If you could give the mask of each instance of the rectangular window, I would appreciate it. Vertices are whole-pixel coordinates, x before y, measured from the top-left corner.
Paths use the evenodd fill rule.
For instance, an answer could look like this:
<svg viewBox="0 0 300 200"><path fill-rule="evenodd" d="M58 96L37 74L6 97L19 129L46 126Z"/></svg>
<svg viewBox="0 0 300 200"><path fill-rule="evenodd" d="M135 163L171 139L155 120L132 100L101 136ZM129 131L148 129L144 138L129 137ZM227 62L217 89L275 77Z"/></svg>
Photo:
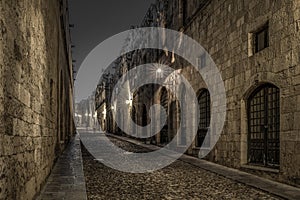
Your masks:
<svg viewBox="0 0 300 200"><path fill-rule="evenodd" d="M269 29L268 24L267 24L263 26L260 30L255 33L254 34L254 52L256 53L268 47L269 45Z"/></svg>
<svg viewBox="0 0 300 200"><path fill-rule="evenodd" d="M206 54L205 53L201 55L199 59L198 57L198 67L201 69L206 67Z"/></svg>

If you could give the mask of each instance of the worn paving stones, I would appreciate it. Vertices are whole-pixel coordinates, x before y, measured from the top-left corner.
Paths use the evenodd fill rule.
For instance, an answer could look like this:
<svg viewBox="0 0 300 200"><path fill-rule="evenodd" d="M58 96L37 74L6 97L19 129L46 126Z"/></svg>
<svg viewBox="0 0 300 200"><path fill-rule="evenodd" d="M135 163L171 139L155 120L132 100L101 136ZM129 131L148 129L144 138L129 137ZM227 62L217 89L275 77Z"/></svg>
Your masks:
<svg viewBox="0 0 300 200"><path fill-rule="evenodd" d="M54 168L51 173L40 195L37 199L40 200L83 200L87 199L86 195L86 191L85 182L82 165L82 159L80 146L80 142L78 134L75 139L71 141L71 142L67 148L57 161Z"/></svg>
<svg viewBox="0 0 300 200"><path fill-rule="evenodd" d="M88 199L248 199L281 199L259 190L234 181L219 175L207 171L200 168L181 161L177 161L165 168L154 172L143 174L124 173L107 167L90 155L82 144L82 151L84 171L85 175ZM143 152L147 151L145 148L123 141L118 140L114 138L110 138L112 142L128 151L135 152Z"/></svg>

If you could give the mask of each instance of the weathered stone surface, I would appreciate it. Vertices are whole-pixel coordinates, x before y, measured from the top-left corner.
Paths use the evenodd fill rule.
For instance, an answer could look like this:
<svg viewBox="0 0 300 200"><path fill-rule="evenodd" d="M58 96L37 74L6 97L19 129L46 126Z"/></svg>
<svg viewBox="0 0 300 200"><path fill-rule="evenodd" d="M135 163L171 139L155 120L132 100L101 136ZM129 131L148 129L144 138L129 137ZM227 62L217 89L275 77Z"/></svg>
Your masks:
<svg viewBox="0 0 300 200"><path fill-rule="evenodd" d="M40 194L37 198L37 200L56 200L60 199L73 200L85 200L87 199L85 183L82 160L81 150L79 136L78 134L75 139L72 139L70 143L62 154L58 159L45 185Z"/></svg>
<svg viewBox="0 0 300 200"><path fill-rule="evenodd" d="M260 175L295 185L299 185L300 166L297 159L295 147L300 143L299 137L294 136L295 131L299 133L299 97L300 91L299 80L300 74L299 51L300 41L299 0L279 1L264 1L254 0L234 2L229 0L189 1L184 5L182 0L170 1L157 0L154 6L150 7L141 27L157 26L181 31L196 40L207 50L219 69L225 85L227 100L227 118L222 135L214 149L206 159L231 167L240 168L249 162L247 145L249 133L247 124L248 120L248 101L257 88L268 83L280 89L280 117L280 153L279 172L271 175L259 171L255 171ZM159 58L153 56L150 51L142 50L133 53L129 60L124 55L117 65L119 67L111 81L118 80L123 74L133 68L150 60L172 66L185 76L197 94L207 87L199 74L191 74L190 64L180 60L175 55L175 62L171 64L172 52L169 48L169 53L156 51ZM149 87L144 88L133 100L137 102L135 106L137 114L133 117L137 123L141 124L143 113L141 104L145 104L148 110L154 103L161 103L161 94L162 88ZM258 52L255 51L255 34L268 23L268 37L269 43L266 48ZM176 127L169 120L167 124L167 135L170 140ZM171 105L175 98L168 93L165 107L168 111L172 110ZM188 126L199 126L190 121L184 123ZM197 152L194 143L188 152ZM156 143L161 143L159 132L156 137ZM135 42L137 38L129 37L129 42ZM181 83L174 83L175 87L179 88ZM150 91L154 91L154 95L149 97ZM185 53L189 54L191 50L187 48ZM117 126L113 123L107 125L115 127ZM122 133L114 127L115 132ZM179 125L179 118L175 118L177 122ZM127 115L133 111L129 109ZM158 10L160 15L156 15Z"/></svg>
<svg viewBox="0 0 300 200"><path fill-rule="evenodd" d="M88 199L174 199L275 199L281 199L265 192L234 181L214 173L202 169L194 165L178 160L163 169L149 173L137 174L121 172L110 168L95 159L82 144L82 151L84 172L86 180L86 186ZM113 143L124 150L138 153L150 151L149 149L113 138L109 138Z"/></svg>
<svg viewBox="0 0 300 200"><path fill-rule="evenodd" d="M55 158L64 147L63 141L67 142L74 130L72 119L72 94L65 91L72 91L73 78L68 76L72 73L71 61L68 59L70 51L69 46L70 39L69 35L64 35L63 27L62 23L68 24L66 6L66 1L45 1L37 0L19 1L2 0L0 4L0 199L32 199L40 189L51 169ZM58 105L59 97L65 100L63 105ZM62 10L60 10L60 2L62 3ZM59 21L61 15L64 19Z"/></svg>

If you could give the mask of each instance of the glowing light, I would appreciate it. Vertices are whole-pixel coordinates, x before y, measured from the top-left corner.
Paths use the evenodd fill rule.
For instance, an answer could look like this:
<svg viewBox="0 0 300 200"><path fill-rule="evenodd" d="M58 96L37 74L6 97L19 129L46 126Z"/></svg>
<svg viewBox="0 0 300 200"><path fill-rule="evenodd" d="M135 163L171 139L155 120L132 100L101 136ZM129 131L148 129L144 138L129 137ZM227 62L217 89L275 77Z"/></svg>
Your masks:
<svg viewBox="0 0 300 200"><path fill-rule="evenodd" d="M162 73L162 69L160 68L158 68L157 71L157 73Z"/></svg>
<svg viewBox="0 0 300 200"><path fill-rule="evenodd" d="M78 118L83 117L79 114L75 113L75 117L80 117Z"/></svg>
<svg viewBox="0 0 300 200"><path fill-rule="evenodd" d="M128 105L132 105L132 99L129 99L128 101L127 99L125 103Z"/></svg>
<svg viewBox="0 0 300 200"><path fill-rule="evenodd" d="M172 63L176 62L175 61L175 55L173 51L172 56L171 64Z"/></svg>
<svg viewBox="0 0 300 200"><path fill-rule="evenodd" d="M129 95L129 99L124 102L128 105L132 105L133 100L130 94Z"/></svg>

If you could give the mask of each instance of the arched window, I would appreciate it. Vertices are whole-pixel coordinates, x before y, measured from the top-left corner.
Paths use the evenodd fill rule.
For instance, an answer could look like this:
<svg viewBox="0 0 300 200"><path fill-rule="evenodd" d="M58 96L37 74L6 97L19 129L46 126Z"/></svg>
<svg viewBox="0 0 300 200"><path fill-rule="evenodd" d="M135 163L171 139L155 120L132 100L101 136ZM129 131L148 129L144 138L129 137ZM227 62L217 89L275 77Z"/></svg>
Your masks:
<svg viewBox="0 0 300 200"><path fill-rule="evenodd" d="M279 89L275 86L270 84L265 84L254 91L249 98L248 103L248 162L253 164L257 164L272 167L279 167L280 141L280 93Z"/></svg>
<svg viewBox="0 0 300 200"><path fill-rule="evenodd" d="M203 143L208 131L208 129L210 125L210 118L211 114L210 103L210 95L208 90L206 89L205 89L201 91L198 97L199 109L200 109L199 118L199 123L196 141L196 146L199 147L203 146L204 147L209 147L210 145L210 141L209 139L204 142L206 143Z"/></svg>
<svg viewBox="0 0 300 200"><path fill-rule="evenodd" d="M167 111L168 105L168 92L166 88L164 86L161 91L161 95L160 102L161 106L163 106Z"/></svg>

